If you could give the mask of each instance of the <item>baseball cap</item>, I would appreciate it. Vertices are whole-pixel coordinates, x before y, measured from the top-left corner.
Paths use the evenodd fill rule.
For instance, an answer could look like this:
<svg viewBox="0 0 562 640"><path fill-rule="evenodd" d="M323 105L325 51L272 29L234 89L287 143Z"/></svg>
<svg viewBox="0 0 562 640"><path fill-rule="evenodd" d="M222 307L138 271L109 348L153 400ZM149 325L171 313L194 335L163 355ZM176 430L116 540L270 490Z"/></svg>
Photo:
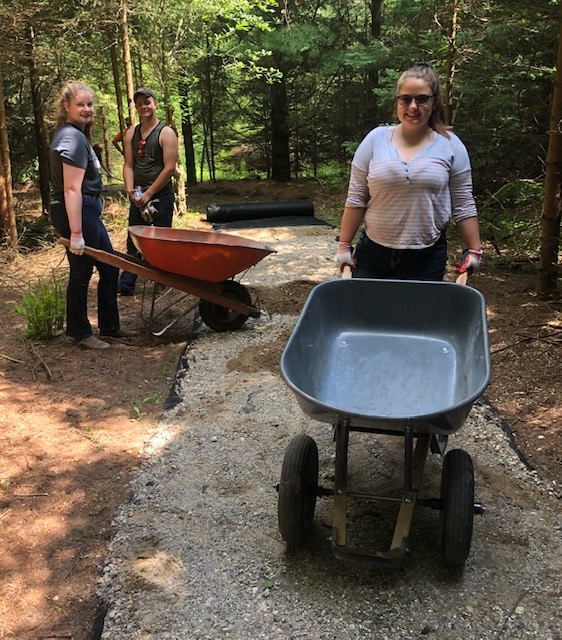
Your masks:
<svg viewBox="0 0 562 640"><path fill-rule="evenodd" d="M150 97L156 100L156 97L154 93L150 90L146 88L142 87L136 90L134 94L133 99L136 103L137 98L140 96Z"/></svg>

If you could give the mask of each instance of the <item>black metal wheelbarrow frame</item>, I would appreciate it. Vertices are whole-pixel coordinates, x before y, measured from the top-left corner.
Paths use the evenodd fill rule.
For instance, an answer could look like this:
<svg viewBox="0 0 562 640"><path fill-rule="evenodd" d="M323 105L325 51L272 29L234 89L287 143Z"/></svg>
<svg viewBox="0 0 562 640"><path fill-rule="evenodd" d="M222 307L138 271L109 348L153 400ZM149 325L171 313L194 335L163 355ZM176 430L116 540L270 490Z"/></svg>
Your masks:
<svg viewBox="0 0 562 640"><path fill-rule="evenodd" d="M303 432L292 439L285 453L279 486L278 513L280 531L289 548L303 546L311 533L316 500L322 496L333 496L332 550L337 558L397 567L403 564L406 554L415 504L440 510L439 538L441 558L446 566L462 566L470 553L474 513L483 513L483 506L474 503L474 471L469 453L457 448L445 453L448 436L461 428L473 405L488 386L491 374L485 304L482 295L474 289L455 283L370 280L355 279L327 281L313 289L281 358L281 373L305 413L315 420L331 424L336 447L334 487L326 488L318 486L318 451L315 441ZM353 431L404 437L403 489L400 496L361 495L350 490L347 474L349 437ZM347 545L347 501L354 498L400 503L390 549L381 551ZM443 456L440 497L421 499L419 495L428 452Z"/></svg>

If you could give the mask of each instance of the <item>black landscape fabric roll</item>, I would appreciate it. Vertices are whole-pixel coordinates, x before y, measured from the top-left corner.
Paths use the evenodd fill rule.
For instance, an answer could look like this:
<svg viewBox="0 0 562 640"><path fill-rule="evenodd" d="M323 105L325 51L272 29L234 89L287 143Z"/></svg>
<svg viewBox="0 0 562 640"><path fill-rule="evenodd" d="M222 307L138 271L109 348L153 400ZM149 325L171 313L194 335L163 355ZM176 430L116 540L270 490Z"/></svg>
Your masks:
<svg viewBox="0 0 562 640"><path fill-rule="evenodd" d="M206 220L213 223L226 222L238 220L247 220L285 216L314 216L314 209L313 202L309 200L299 200L295 201L282 201L268 202L221 204L209 204L206 208Z"/></svg>

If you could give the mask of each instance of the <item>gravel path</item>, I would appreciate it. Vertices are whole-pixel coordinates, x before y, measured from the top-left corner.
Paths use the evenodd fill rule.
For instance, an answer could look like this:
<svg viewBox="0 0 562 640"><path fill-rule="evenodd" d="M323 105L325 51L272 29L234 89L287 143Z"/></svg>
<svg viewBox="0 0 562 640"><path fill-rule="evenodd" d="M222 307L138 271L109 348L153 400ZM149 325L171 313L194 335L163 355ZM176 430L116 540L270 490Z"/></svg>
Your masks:
<svg viewBox="0 0 562 640"><path fill-rule="evenodd" d="M416 507L407 559L403 569L393 570L336 560L330 550L331 498L318 501L312 544L298 555L287 554L278 529L276 485L285 449L293 436L304 431L316 440L320 454L320 477L325 485L333 474L334 447L329 426L315 422L304 415L274 367L263 367L263 356L274 343L286 342L296 317L267 314L230 334L217 334L201 326L187 348L178 379L179 404L165 413L147 446L147 464L132 483L132 499L121 508L114 521L114 538L99 586L99 597L109 605L102 637L113 640L299 639L393 639L428 637L442 639L517 638L562 639L558 618L562 605L561 516L559 502L533 472L529 472L510 445L509 432L485 401L476 403L463 428L449 439L449 448L462 447L471 454L475 465L476 499L487 508L483 517L476 516L471 554L462 573L453 574L439 565L437 543L437 511ZM257 285L308 278L319 282L334 276L334 230L297 228L270 230L268 238L277 250L248 274L247 281ZM371 434L351 434L349 481L371 492L401 486L402 439ZM396 517L392 510L359 504L350 515L366 545L384 550ZM425 469L423 494L438 495L442 459L430 455ZM319 257L304 274L302 255Z"/></svg>

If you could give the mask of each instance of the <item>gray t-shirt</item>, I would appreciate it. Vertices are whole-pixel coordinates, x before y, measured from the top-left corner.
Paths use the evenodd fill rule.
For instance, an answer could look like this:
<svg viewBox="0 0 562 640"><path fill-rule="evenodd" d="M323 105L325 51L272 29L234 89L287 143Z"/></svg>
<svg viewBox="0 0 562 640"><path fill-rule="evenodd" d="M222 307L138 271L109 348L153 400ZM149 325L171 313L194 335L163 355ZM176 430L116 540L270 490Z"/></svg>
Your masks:
<svg viewBox="0 0 562 640"><path fill-rule="evenodd" d="M69 123L64 123L55 133L51 144L50 155L51 180L53 193L64 193L63 176L63 163L85 169L85 174L82 186L82 194L99 194L103 188L101 166L97 157L84 133L80 129Z"/></svg>

